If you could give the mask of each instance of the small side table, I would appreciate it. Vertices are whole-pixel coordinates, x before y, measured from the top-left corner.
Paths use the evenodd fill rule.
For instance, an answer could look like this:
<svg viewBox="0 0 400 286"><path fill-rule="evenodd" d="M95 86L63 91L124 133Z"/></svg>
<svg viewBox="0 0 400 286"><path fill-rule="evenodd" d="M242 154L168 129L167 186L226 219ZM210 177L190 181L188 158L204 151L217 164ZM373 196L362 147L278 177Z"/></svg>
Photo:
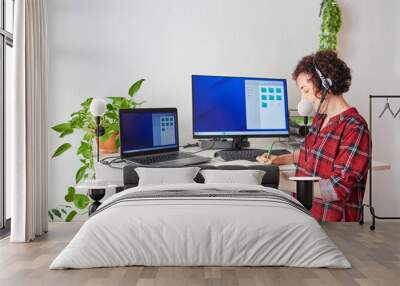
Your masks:
<svg viewBox="0 0 400 286"><path fill-rule="evenodd" d="M314 189L314 182L317 182L322 178L318 177L290 177L289 180L297 182L296 183L296 197L298 201L302 203L305 208L309 210L311 209L313 205Z"/></svg>
<svg viewBox="0 0 400 286"><path fill-rule="evenodd" d="M89 182L78 185L74 188L79 189L81 189L88 190L88 194L89 196L93 201L93 203L89 205L88 210L89 217L90 215L94 213L101 204L100 200L104 198L106 191L107 188L115 188L117 193L120 187L118 185L108 184L108 183L104 181L98 182L94 181L93 183Z"/></svg>

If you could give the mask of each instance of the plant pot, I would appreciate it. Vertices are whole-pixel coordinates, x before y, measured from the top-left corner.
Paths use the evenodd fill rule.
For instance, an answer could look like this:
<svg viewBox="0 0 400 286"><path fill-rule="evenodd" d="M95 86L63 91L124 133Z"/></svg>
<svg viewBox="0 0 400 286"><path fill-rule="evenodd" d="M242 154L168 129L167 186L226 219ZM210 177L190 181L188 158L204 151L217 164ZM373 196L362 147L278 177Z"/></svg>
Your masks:
<svg viewBox="0 0 400 286"><path fill-rule="evenodd" d="M117 153L118 151L117 145L116 142L116 137L118 136L118 132L114 132L107 141L101 141L101 139L99 144L100 146L99 152L102 154L110 154Z"/></svg>

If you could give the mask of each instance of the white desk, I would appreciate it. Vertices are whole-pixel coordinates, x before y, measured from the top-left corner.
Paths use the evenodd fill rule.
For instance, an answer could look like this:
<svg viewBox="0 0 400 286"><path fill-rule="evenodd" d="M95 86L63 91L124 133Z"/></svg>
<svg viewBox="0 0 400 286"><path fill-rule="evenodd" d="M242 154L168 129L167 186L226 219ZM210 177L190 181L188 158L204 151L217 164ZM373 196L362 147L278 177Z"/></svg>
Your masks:
<svg viewBox="0 0 400 286"><path fill-rule="evenodd" d="M288 192L295 192L296 188L296 183L292 181L291 182L288 178L295 175L295 170L296 168L294 164L290 165L283 165L279 166L280 170L280 178L279 189ZM389 170L391 166L387 163L378 161L372 161L372 170L375 171ZM318 182L314 182L314 196L316 197L320 197L319 189L319 185Z"/></svg>
<svg viewBox="0 0 400 286"><path fill-rule="evenodd" d="M122 169L114 169L100 163L95 162L95 167L97 178L102 179L108 180L110 184L123 185L123 180ZM290 177L295 175L295 165L283 165L279 166L280 170L280 180L279 189L288 192L295 192L296 188L296 183L287 179ZM195 154L197 155L212 158L208 164L217 165L240 165L245 166L249 165L262 164L262 163L250 161L241 160L235 161L225 161L218 157L214 157L214 153L219 150L206 150ZM383 170L387 170L391 168L390 164L384 162L374 161L372 163L372 170L376 171ZM197 148L191 148L183 149L183 151L190 152L195 152L201 150ZM315 195L317 198L319 194L318 187L318 183L315 183ZM111 154L107 155L103 155L102 157L114 156L118 156L120 154ZM251 146L251 148L262 148L264 147L254 145L256 146ZM120 164L119 167L122 168L124 164ZM276 148L280 148L279 146Z"/></svg>

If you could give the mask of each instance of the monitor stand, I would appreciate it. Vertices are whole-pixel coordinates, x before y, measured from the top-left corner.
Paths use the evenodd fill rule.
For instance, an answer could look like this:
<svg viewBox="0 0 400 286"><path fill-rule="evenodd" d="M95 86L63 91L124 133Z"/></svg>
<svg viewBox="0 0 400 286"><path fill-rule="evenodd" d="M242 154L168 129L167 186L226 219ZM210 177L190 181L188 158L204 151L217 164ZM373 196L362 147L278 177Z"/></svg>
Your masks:
<svg viewBox="0 0 400 286"><path fill-rule="evenodd" d="M242 136L238 136L233 138L232 147L230 150L239 150L243 148L246 148L250 146L250 142L249 142L247 137Z"/></svg>
<svg viewBox="0 0 400 286"><path fill-rule="evenodd" d="M247 137L240 136L242 137L236 137L231 139L233 140L229 140L226 138L218 138L203 140L199 140L199 144L201 149L212 149L233 150L237 150L251 146L250 145L250 144Z"/></svg>

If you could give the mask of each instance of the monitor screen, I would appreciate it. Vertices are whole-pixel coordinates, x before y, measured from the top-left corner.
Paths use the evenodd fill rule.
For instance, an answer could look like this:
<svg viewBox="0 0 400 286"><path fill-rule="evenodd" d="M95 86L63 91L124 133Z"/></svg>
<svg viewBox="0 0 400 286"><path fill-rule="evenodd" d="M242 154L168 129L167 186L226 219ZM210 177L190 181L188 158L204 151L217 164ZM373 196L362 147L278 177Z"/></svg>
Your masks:
<svg viewBox="0 0 400 286"><path fill-rule="evenodd" d="M288 104L286 80L284 79L235 77L192 75L192 82L193 126L193 135L195 138L208 137L231 137L236 136L257 137L280 136L288 136L289 132L288 115Z"/></svg>
<svg viewBox="0 0 400 286"><path fill-rule="evenodd" d="M161 108L159 109L120 109L120 126L121 158L139 155L165 152L178 149L177 116L176 108Z"/></svg>

